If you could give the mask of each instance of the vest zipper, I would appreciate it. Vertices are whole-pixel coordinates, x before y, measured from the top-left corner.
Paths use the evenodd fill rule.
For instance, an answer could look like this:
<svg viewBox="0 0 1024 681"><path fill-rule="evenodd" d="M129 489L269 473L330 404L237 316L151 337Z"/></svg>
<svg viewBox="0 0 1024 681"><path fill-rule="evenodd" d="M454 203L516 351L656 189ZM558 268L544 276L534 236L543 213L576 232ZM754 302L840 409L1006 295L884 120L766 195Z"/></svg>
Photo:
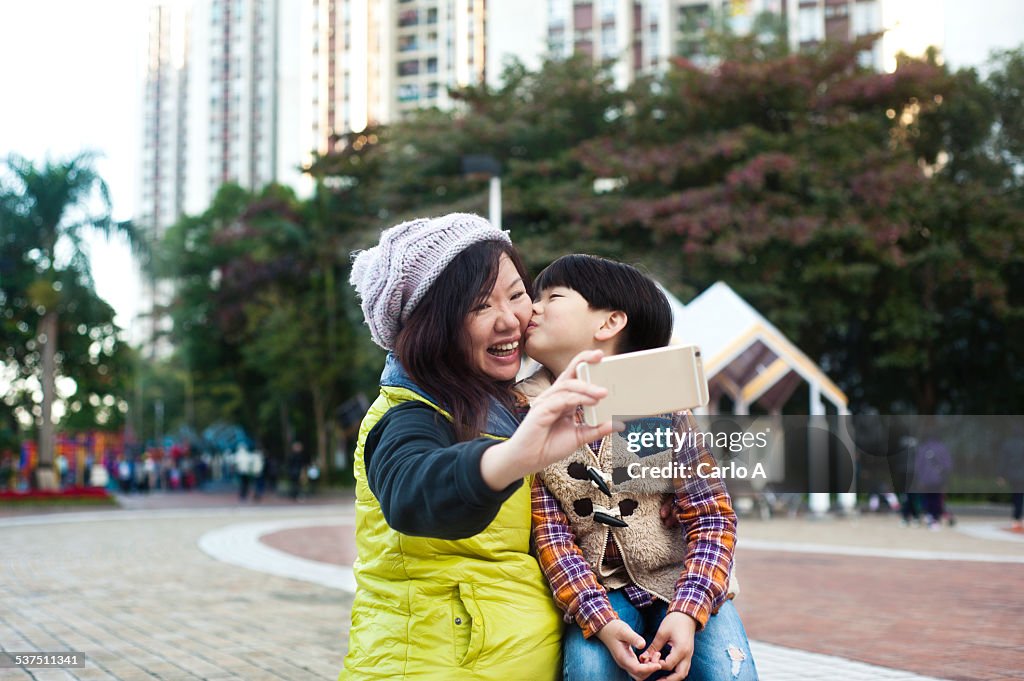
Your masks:
<svg viewBox="0 0 1024 681"><path fill-rule="evenodd" d="M654 590L649 588L638 581L630 569L626 556L622 546L614 532L609 527L608 531L611 535L611 537L617 546L622 563L632 583L648 592L654 596L664 601L669 605L672 601ZM603 551L601 561L603 564L604 553ZM605 547L607 543L607 538L606 536Z"/></svg>
<svg viewBox="0 0 1024 681"><path fill-rule="evenodd" d="M668 604L671 604L671 600L654 590L649 588L638 581L632 572L629 566L627 557L619 540L613 531L610 527L606 529L606 535L602 547L601 557L598 562L598 574L595 576L600 576L606 552L607 543L609 535L615 543L618 550L621 561L631 582L638 587L643 589L655 597L664 601ZM604 437L599 451L602 456L595 454L587 444L586 449L597 459L602 473L605 470L604 457L607 453L606 448L611 446L611 435Z"/></svg>

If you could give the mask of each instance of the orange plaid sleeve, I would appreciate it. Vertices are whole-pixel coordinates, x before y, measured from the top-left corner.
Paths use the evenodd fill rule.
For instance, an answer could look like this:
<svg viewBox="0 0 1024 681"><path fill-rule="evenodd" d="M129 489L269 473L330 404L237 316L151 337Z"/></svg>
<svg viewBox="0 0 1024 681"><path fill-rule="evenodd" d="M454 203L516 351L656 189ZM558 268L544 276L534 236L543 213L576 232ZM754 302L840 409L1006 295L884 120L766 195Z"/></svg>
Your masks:
<svg viewBox="0 0 1024 681"><path fill-rule="evenodd" d="M735 550L737 520L730 496L723 481L717 478L695 476L677 485L675 497L675 512L687 544L685 566L676 585L674 597L669 607L668 612L682 612L694 618L701 629L726 599ZM713 456L700 439L687 438L679 454L679 462L684 470L696 471L701 463L717 466ZM675 414L674 427L680 434L699 433L699 427L690 411Z"/></svg>
<svg viewBox="0 0 1024 681"><path fill-rule="evenodd" d="M538 561L552 591L555 601L564 614L567 622L575 620L580 626L585 637L590 638L609 622L619 618L610 603L605 589L597 580L596 576L577 545L568 520L557 499L549 493L539 478L535 478L531 491L533 532Z"/></svg>

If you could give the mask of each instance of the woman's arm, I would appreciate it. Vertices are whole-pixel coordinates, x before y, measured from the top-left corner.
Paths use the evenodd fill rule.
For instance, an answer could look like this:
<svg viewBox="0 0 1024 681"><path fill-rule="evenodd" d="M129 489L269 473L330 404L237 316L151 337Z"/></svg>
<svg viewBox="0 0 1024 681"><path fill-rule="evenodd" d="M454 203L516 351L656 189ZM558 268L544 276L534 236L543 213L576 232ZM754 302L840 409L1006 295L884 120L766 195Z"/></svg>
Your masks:
<svg viewBox="0 0 1024 681"><path fill-rule="evenodd" d="M575 365L582 361L600 362L601 351L581 352L557 380L535 400L530 412L510 439L496 443L494 439L482 438L456 443L453 428L433 408L413 401L390 409L369 433L363 449L368 483L381 506L389 526L405 534L451 539L467 538L483 530L494 519L502 503L521 485L523 478L566 456L586 442L597 440L613 431L611 421L594 427L574 423L576 406L594 404L607 395L607 390L575 379Z"/></svg>
<svg viewBox="0 0 1024 681"><path fill-rule="evenodd" d="M503 504L521 484L521 479L498 491L492 490L481 477L481 456L496 443L491 437L456 443L454 432L449 422L430 406L414 401L399 405L389 410L368 434L364 447L364 459L369 487L379 502L386 521L394 529L405 534L446 539L463 539L477 534L491 523Z"/></svg>

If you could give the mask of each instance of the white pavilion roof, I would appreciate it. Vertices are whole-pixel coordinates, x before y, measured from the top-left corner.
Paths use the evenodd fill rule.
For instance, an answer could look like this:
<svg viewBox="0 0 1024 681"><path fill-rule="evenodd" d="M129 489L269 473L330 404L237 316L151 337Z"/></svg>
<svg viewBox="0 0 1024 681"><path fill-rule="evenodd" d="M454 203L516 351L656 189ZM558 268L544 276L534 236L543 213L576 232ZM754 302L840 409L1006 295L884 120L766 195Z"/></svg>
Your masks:
<svg viewBox="0 0 1024 681"><path fill-rule="evenodd" d="M778 408L787 401L799 384L804 381L820 389L822 397L831 402L840 411L845 411L848 401L846 396L813 361L790 341L768 320L723 282L717 282L685 305L666 291L674 317L672 343L700 346L713 401L723 393L748 405L757 402L769 409Z"/></svg>

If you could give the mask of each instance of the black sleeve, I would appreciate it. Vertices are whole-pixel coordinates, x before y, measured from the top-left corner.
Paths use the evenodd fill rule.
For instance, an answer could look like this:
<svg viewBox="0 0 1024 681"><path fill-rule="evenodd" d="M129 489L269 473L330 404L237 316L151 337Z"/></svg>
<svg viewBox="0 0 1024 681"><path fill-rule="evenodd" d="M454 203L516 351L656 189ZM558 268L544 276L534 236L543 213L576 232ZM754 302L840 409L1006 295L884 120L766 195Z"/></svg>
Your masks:
<svg viewBox="0 0 1024 681"><path fill-rule="evenodd" d="M369 487L379 502L386 521L394 529L405 534L443 539L461 539L473 536L489 525L506 499L522 484L521 479L500 492L493 492L481 476L480 460L485 450L497 442L491 438L482 438L456 443L453 429L448 421L430 406L412 400L390 409L368 434L364 448L364 460Z"/></svg>

